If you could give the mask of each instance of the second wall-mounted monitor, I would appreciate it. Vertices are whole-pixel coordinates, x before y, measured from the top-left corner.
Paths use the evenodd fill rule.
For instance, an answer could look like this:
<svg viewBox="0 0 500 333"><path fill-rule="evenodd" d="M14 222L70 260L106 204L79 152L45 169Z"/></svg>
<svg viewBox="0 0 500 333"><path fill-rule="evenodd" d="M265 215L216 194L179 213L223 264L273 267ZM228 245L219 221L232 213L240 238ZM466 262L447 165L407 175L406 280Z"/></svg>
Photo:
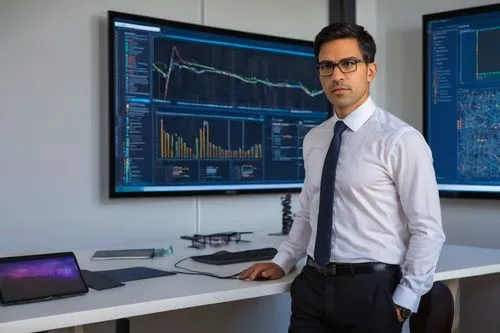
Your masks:
<svg viewBox="0 0 500 333"><path fill-rule="evenodd" d="M423 16L424 100L424 132L433 152L438 184L441 195L451 197L490 198L500 198L500 4L431 14Z"/></svg>
<svg viewBox="0 0 500 333"><path fill-rule="evenodd" d="M300 190L304 179L304 169L302 157L302 141L307 132L328 118L329 107L314 68L315 62L312 42L247 33L109 11L110 109L110 197L203 194Z"/></svg>

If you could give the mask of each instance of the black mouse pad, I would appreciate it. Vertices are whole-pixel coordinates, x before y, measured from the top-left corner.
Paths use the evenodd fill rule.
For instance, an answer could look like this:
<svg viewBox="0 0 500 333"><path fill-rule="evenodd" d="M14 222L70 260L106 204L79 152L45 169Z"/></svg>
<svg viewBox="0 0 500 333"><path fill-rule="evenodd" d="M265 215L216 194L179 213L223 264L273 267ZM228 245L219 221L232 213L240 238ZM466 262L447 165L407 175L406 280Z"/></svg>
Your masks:
<svg viewBox="0 0 500 333"><path fill-rule="evenodd" d="M151 278L173 275L177 273L172 272L159 270L145 267L130 267L132 268L117 269L113 270L99 271L99 273L103 274L117 281L122 282L132 281L137 280Z"/></svg>
<svg viewBox="0 0 500 333"><path fill-rule="evenodd" d="M81 270L82 275L84 280L88 287L97 290L102 290L109 289L121 286L124 286L124 284L115 280L108 276L100 273L87 270Z"/></svg>

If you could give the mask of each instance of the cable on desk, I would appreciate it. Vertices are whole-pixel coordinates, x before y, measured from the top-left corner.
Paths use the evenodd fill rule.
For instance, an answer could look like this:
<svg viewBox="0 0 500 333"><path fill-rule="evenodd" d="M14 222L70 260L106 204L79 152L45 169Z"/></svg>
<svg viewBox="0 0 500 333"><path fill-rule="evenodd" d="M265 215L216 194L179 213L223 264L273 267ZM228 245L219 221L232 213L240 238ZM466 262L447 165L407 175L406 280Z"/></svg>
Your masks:
<svg viewBox="0 0 500 333"><path fill-rule="evenodd" d="M179 266L179 264L191 258L189 257L177 261L174 265L174 267L185 270L186 271L171 271L179 274L194 275L200 275L212 277L222 279L237 279L237 275L238 276L244 271L241 271L235 274L227 276L221 276L213 273L207 272L198 271L183 267Z"/></svg>

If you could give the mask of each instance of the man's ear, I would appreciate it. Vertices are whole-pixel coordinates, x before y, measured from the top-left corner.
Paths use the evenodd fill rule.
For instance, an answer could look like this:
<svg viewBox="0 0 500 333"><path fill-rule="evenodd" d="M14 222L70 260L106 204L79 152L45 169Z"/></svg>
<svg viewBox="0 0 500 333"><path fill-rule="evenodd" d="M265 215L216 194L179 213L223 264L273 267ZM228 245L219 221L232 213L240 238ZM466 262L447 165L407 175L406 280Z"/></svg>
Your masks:
<svg viewBox="0 0 500 333"><path fill-rule="evenodd" d="M377 64L373 62L374 63L370 63L366 66L368 67L367 74L367 81L369 82L373 81L376 75L377 71Z"/></svg>

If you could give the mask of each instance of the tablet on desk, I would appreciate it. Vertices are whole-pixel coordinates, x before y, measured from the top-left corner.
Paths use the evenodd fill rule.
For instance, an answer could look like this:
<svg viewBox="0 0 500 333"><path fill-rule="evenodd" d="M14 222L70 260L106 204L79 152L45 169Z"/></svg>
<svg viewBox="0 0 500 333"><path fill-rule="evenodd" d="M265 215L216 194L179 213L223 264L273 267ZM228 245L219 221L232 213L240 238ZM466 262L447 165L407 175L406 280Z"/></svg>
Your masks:
<svg viewBox="0 0 500 333"><path fill-rule="evenodd" d="M91 259L95 260L118 259L148 259L154 257L154 249L125 249L121 250L110 250L96 251Z"/></svg>
<svg viewBox="0 0 500 333"><path fill-rule="evenodd" d="M81 274L80 269L74 254L71 252L64 252L62 253L57 253L0 258L0 302L4 305L32 302L36 301L53 299L84 294L88 292L88 288Z"/></svg>

